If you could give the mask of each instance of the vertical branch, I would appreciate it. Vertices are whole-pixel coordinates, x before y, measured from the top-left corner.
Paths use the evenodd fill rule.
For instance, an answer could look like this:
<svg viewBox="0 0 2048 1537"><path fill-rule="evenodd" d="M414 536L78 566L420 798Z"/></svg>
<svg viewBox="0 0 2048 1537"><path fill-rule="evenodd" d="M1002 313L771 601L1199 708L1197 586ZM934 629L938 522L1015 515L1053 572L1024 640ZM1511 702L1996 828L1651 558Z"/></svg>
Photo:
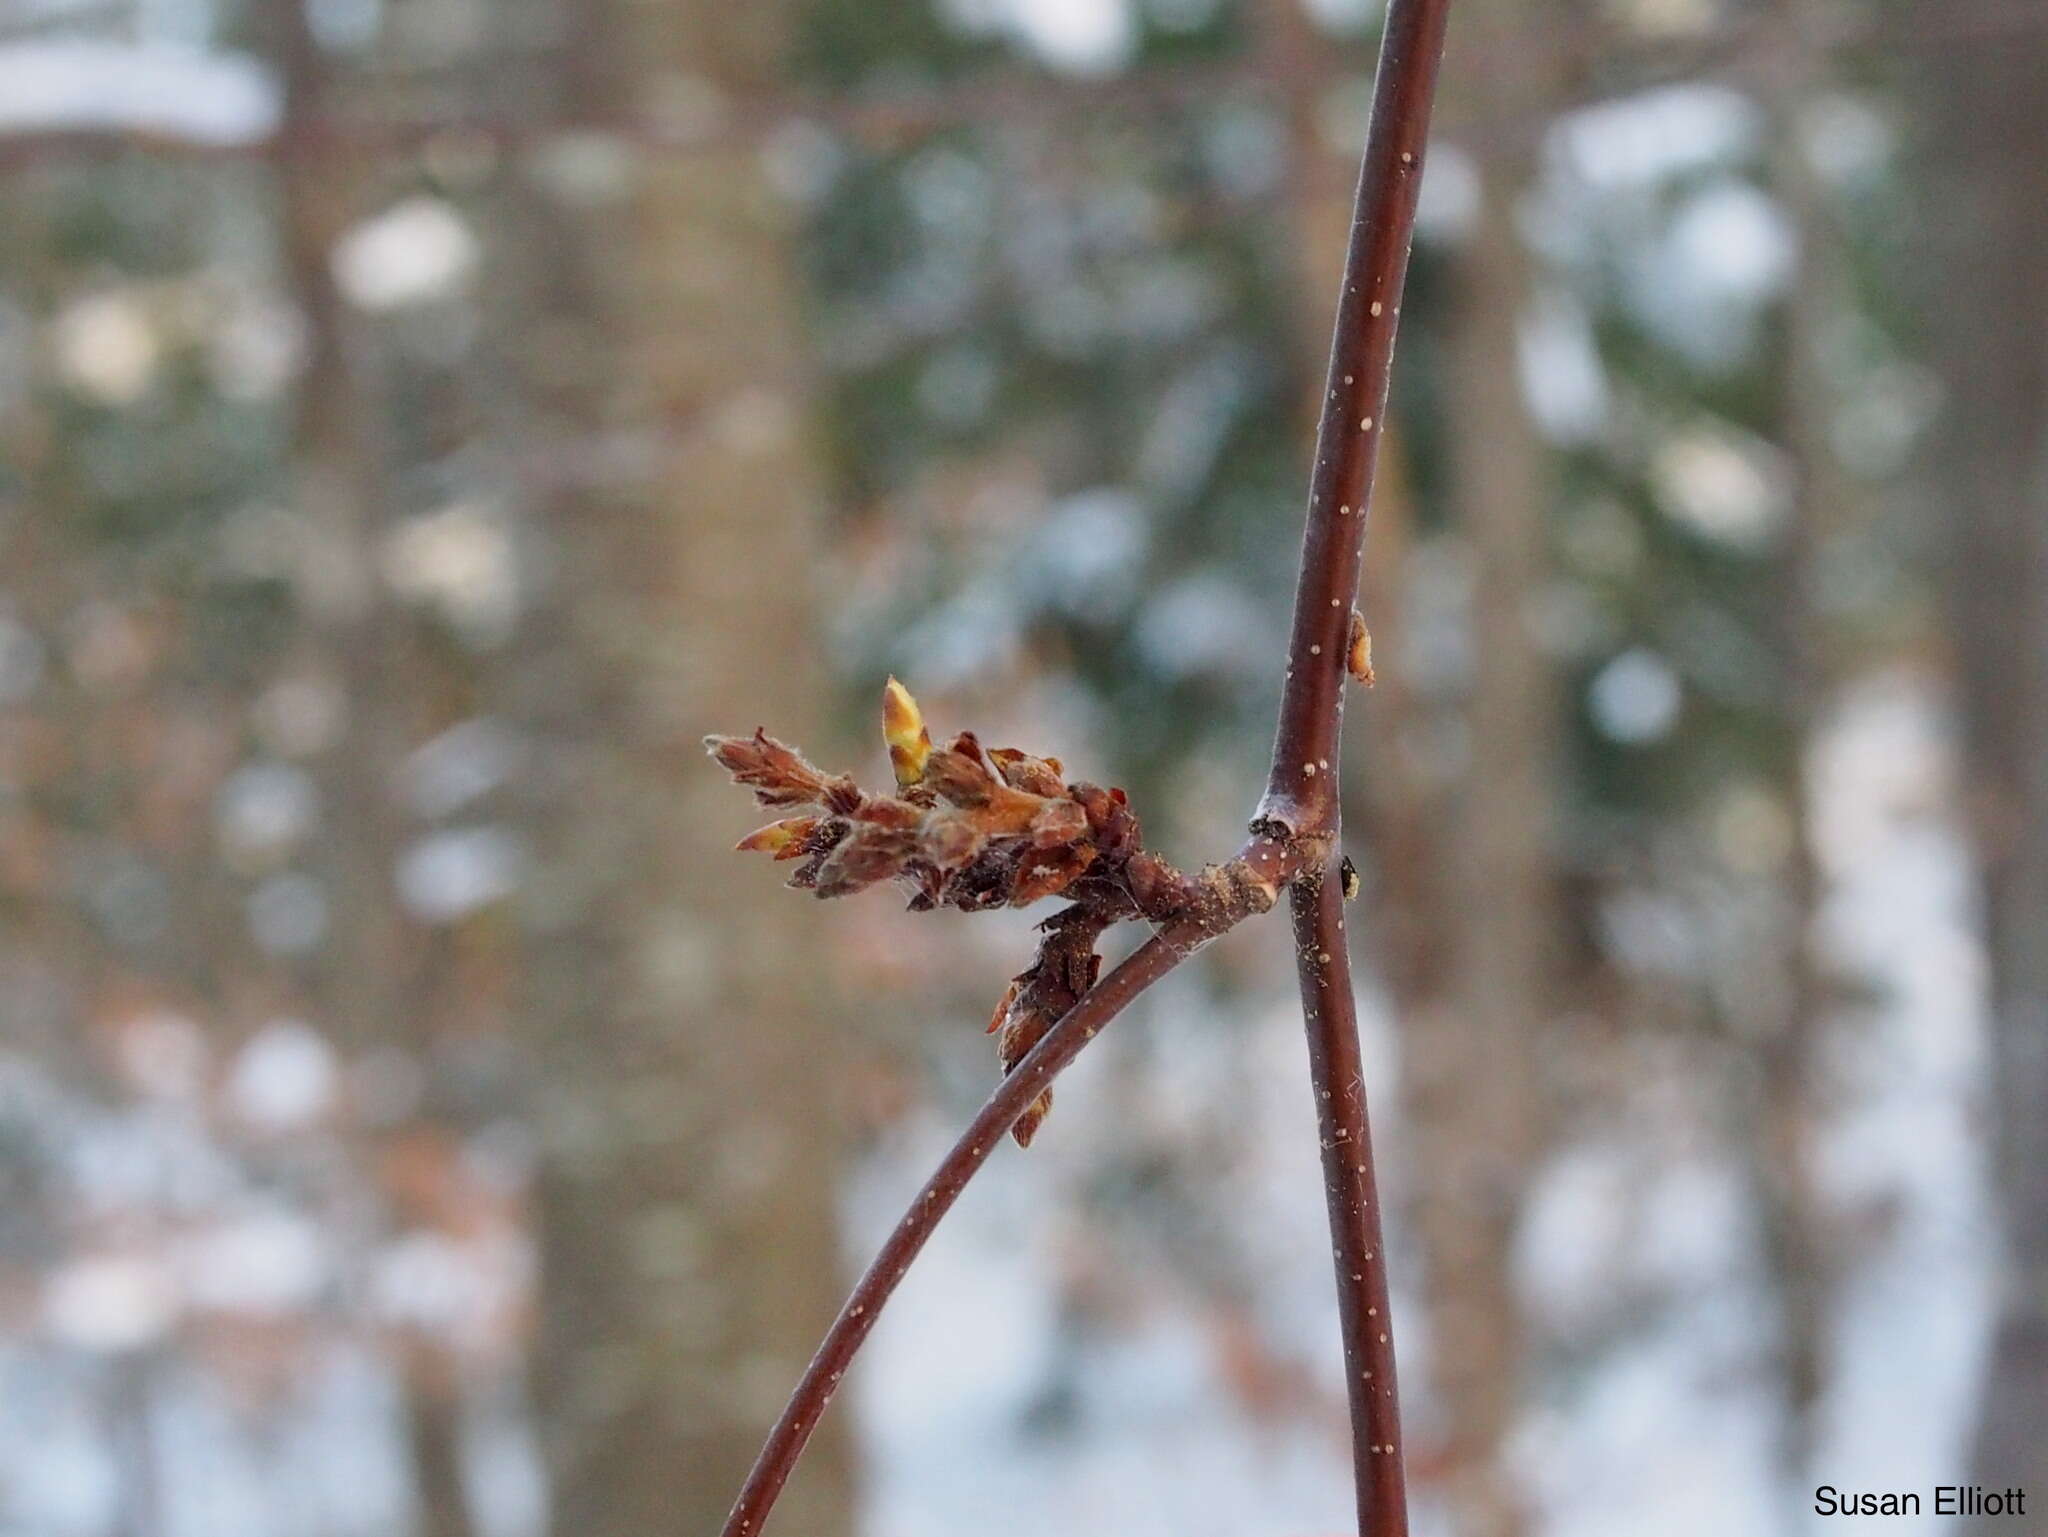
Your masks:
<svg viewBox="0 0 2048 1537"><path fill-rule="evenodd" d="M1393 351L1449 0L1391 0L1383 34L1374 98L1346 260L1312 475L1308 514L1273 761L1257 817L1294 831L1334 831L1336 817L1336 763L1342 712L1346 642L1361 569L1365 522L1386 404Z"/></svg>
<svg viewBox="0 0 2048 1537"><path fill-rule="evenodd" d="M1389 0L1317 440L1288 661L1270 774L1254 825L1282 828L1318 845L1316 864L1290 891L1334 1255L1350 1409L1356 1498L1362 1537L1406 1537L1407 1514L1387 1281L1356 1018L1342 916L1343 893L1326 868L1339 830L1338 766L1345 665L1427 135L1447 23L1448 0Z"/></svg>
<svg viewBox="0 0 2048 1537"><path fill-rule="evenodd" d="M1309 1049L1311 1083L1316 1089L1320 1145L1336 1272L1347 1391L1352 1423L1355 1489L1361 1537L1405 1537L1408 1525L1395 1358L1390 1319L1388 1274L1343 913L1341 880L1323 871L1304 877L1290 889L1290 903Z"/></svg>

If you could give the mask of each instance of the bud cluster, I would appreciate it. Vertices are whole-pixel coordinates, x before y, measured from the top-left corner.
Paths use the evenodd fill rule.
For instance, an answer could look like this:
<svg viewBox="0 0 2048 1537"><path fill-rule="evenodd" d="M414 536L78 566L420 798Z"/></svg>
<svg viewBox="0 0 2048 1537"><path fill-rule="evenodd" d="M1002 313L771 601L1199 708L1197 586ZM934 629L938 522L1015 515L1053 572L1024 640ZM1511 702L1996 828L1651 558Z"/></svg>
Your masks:
<svg viewBox="0 0 2048 1537"><path fill-rule="evenodd" d="M936 748L915 699L892 677L883 693L882 728L894 775L894 794L872 795L847 776L828 774L759 728L751 737L709 736L708 752L764 806L792 812L741 839L737 848L799 863L789 885L832 898L892 880L908 892L911 909L1020 907L1047 896L1066 895L1073 904L1045 921L1035 963L1015 978L989 1024L1006 1074L1094 984L1101 967L1097 939L1113 923L1139 917L1158 923L1189 919L1217 933L1238 915L1271 907L1275 891L1239 860L1189 876L1141 846L1139 824L1122 790L1064 780L1060 760L1009 748L987 748L969 731ZM1049 1090L1028 1107L1012 1134L1027 1145L1051 1106Z"/></svg>
<svg viewBox="0 0 2048 1537"><path fill-rule="evenodd" d="M751 832L737 848L770 853L776 860L801 861L789 884L824 897L841 896L892 879L908 890L913 911L949 906L967 910L1024 905L1065 891L1090 872L1116 882L1139 847L1139 826L1122 790L1063 781L1060 761L1011 748L985 748L971 731L958 734L945 748L935 748L914 698L892 678L883 697L883 730L896 780L895 794L871 795L845 775L828 775L761 729L751 737L707 737L710 754L764 806L802 811Z"/></svg>

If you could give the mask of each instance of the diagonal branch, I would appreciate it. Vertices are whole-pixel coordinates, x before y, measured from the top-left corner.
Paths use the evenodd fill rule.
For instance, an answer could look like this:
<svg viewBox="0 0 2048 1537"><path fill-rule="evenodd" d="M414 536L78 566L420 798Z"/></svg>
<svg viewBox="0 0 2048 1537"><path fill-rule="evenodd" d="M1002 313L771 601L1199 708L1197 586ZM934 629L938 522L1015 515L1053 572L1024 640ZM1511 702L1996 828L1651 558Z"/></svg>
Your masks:
<svg viewBox="0 0 2048 1537"><path fill-rule="evenodd" d="M848 1297L767 1440L723 1529L723 1537L752 1537L758 1533L818 1421L884 1305L955 1200L1019 1117L1096 1035L1146 989L1213 937L1213 926L1187 920L1162 929L1091 989L1005 1077L934 1172Z"/></svg>

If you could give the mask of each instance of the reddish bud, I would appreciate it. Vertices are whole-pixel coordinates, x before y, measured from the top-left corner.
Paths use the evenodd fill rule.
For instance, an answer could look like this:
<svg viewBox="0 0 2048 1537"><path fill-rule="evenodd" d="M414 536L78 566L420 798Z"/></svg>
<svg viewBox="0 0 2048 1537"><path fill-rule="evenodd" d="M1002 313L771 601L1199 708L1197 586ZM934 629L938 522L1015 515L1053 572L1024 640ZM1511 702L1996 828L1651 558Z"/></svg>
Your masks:
<svg viewBox="0 0 2048 1537"><path fill-rule="evenodd" d="M951 810L935 812L926 820L919 840L923 855L942 871L953 871L962 868L979 853L985 841L970 815Z"/></svg>
<svg viewBox="0 0 2048 1537"><path fill-rule="evenodd" d="M923 809L904 800L885 797L867 798L852 814L858 822L898 829L915 828L921 824L926 814Z"/></svg>
<svg viewBox="0 0 2048 1537"><path fill-rule="evenodd" d="M1010 1010L1017 998L1023 978L1012 979L1011 984L999 1001L985 1030L984 1034L994 1034L1005 1023Z"/></svg>
<svg viewBox="0 0 2048 1537"><path fill-rule="evenodd" d="M953 746L932 752L926 761L924 780L938 796L955 806L970 809L985 805L999 785L977 754L962 750L957 740Z"/></svg>
<svg viewBox="0 0 2048 1537"><path fill-rule="evenodd" d="M988 757L993 761L1004 780L1010 787L1048 798L1062 796L1065 790L1058 759L1040 758L1013 748L997 748L988 750Z"/></svg>
<svg viewBox="0 0 2048 1537"><path fill-rule="evenodd" d="M821 898L845 895L902 873L917 849L914 836L905 830L868 824L859 824L829 853L818 869L815 890Z"/></svg>
<svg viewBox="0 0 2048 1537"><path fill-rule="evenodd" d="M754 789L758 801L765 806L790 806L824 801L828 785L827 777L792 748L770 737L759 727L751 738L709 735L704 742L710 754L739 783Z"/></svg>
<svg viewBox="0 0 2048 1537"><path fill-rule="evenodd" d="M1012 905L1025 906L1046 896L1055 895L1064 890L1093 863L1097 852L1092 845L1086 843L1032 851L1020 862L1011 889L1010 900Z"/></svg>
<svg viewBox="0 0 2048 1537"><path fill-rule="evenodd" d="M1085 837L1090 830L1086 813L1078 803L1067 799L1047 801L1035 814L1030 825L1030 833L1035 846L1042 849L1069 844Z"/></svg>
<svg viewBox="0 0 2048 1537"><path fill-rule="evenodd" d="M822 819L812 816L781 819L757 830L735 844L735 852L769 852L777 862L797 858L807 851L807 841Z"/></svg>

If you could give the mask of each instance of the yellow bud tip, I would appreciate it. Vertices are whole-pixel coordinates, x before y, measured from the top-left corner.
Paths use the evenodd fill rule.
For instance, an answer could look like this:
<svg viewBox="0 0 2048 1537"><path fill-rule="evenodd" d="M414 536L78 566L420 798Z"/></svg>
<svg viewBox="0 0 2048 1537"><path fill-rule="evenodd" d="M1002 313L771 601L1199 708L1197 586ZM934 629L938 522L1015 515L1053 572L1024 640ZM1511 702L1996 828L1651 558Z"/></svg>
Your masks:
<svg viewBox="0 0 2048 1537"><path fill-rule="evenodd" d="M735 846L736 852L768 852L777 860L794 856L798 846L816 825L817 818L803 817L781 820L767 825L741 839Z"/></svg>
<svg viewBox="0 0 2048 1537"><path fill-rule="evenodd" d="M883 702L883 732L898 786L907 787L918 783L924 776L926 764L931 752L931 739L915 699L895 677L890 676L885 687Z"/></svg>

